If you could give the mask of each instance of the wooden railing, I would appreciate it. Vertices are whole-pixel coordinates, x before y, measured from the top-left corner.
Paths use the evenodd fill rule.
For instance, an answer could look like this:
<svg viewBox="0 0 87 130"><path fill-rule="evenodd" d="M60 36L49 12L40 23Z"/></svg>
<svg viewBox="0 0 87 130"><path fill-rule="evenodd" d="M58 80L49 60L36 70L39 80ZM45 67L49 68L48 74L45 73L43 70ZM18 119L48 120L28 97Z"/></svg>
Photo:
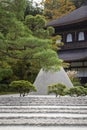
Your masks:
<svg viewBox="0 0 87 130"><path fill-rule="evenodd" d="M65 43L64 46L61 47L62 50L74 49L87 48L87 41L85 42L79 42L69 43Z"/></svg>

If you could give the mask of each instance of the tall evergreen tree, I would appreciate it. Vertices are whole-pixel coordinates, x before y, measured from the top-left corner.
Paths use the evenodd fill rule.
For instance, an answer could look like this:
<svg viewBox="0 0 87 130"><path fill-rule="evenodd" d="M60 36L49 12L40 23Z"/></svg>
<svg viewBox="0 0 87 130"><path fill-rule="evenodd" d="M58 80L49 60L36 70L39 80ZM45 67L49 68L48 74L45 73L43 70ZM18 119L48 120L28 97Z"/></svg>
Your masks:
<svg viewBox="0 0 87 130"><path fill-rule="evenodd" d="M14 20L13 19L15 18L15 14L11 12L13 11L10 10L10 7L11 1L7 0L2 0L4 1L0 1L0 33L1 31L4 35L7 34L10 27L11 26L14 24Z"/></svg>
<svg viewBox="0 0 87 130"><path fill-rule="evenodd" d="M26 0L12 0L10 7L12 12L15 14L17 19L20 20L24 20L24 14L26 7Z"/></svg>
<svg viewBox="0 0 87 130"><path fill-rule="evenodd" d="M31 65L32 66L35 63L39 65L39 68L43 68L47 70L50 69L59 69L62 64L62 60L58 59L58 57L57 53L53 50L52 49L52 41L50 38L51 30L53 30L52 28L47 30L44 29L45 23L44 19L39 16L33 17L29 22L29 18L27 16L24 23L24 21L22 21L23 16L25 16L21 12L25 11L24 10L21 5L26 1L22 0L20 2L15 0L12 1L12 0L4 0L0 2L0 14L3 19L3 20L0 21L1 30L1 34L0 35L2 43L0 47L0 53L4 58L5 61L10 65L12 69L15 68L14 65L18 65L18 63L21 63L21 67L25 65L25 69L23 70L22 71L23 67L19 70L22 72L23 72L21 77L20 78L20 79L24 79L26 76L26 74L29 74L27 70L29 70ZM19 10L14 10L14 6L16 8L18 8L18 6L21 6ZM15 2L18 2L18 4L16 3L15 5ZM12 4L13 8L11 6ZM6 5L5 3L6 1ZM41 35L40 33L41 31ZM2 60L3 62L3 59Z"/></svg>

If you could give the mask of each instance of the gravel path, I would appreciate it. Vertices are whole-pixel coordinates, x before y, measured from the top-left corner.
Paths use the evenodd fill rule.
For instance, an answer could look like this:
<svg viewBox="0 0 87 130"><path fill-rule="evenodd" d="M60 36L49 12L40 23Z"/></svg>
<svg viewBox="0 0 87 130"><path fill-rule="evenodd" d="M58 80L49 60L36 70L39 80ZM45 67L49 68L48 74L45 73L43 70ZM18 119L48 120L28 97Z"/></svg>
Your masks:
<svg viewBox="0 0 87 130"><path fill-rule="evenodd" d="M87 104L87 97L56 97L58 98L51 96L53 97L49 96L51 97L47 96L49 97L42 96L38 97L40 96L35 97L37 96L33 97L35 96L23 97L12 97L14 96L9 97L5 97L1 96L0 99L0 106L86 106Z"/></svg>
<svg viewBox="0 0 87 130"><path fill-rule="evenodd" d="M59 97L55 98L54 96L36 96L22 97L14 96L10 95L12 96L0 96L0 125L40 125L45 126L64 125L76 125L87 126L87 97Z"/></svg>

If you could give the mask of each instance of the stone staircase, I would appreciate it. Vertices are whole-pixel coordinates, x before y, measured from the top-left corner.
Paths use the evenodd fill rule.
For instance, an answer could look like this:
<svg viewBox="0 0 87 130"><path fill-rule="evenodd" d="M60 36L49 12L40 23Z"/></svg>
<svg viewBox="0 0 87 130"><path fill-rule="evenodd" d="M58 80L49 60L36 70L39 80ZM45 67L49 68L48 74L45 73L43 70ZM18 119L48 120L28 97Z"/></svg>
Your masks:
<svg viewBox="0 0 87 130"><path fill-rule="evenodd" d="M87 126L87 97L59 97L55 98L54 96L34 96L24 97L6 96L8 97L1 96L0 99L0 125L43 125L47 126L52 125L76 125Z"/></svg>

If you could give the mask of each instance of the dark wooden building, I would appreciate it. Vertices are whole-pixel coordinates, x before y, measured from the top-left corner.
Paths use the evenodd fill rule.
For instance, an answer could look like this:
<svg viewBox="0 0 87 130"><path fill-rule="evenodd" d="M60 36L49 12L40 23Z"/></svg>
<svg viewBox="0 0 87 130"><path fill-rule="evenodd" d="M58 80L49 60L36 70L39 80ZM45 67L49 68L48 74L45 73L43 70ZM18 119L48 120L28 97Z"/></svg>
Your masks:
<svg viewBox="0 0 87 130"><path fill-rule="evenodd" d="M76 70L78 73L78 77L80 77L82 83L87 83L87 5L85 6L83 6L75 10L69 14L62 17L58 19L54 20L50 22L49 22L47 26L53 26L55 29L55 35L61 35L62 37L62 41L64 42L64 46L62 47L61 48L61 49L58 54L60 55L58 56L66 62L70 63L70 67L67 69L72 70Z"/></svg>

